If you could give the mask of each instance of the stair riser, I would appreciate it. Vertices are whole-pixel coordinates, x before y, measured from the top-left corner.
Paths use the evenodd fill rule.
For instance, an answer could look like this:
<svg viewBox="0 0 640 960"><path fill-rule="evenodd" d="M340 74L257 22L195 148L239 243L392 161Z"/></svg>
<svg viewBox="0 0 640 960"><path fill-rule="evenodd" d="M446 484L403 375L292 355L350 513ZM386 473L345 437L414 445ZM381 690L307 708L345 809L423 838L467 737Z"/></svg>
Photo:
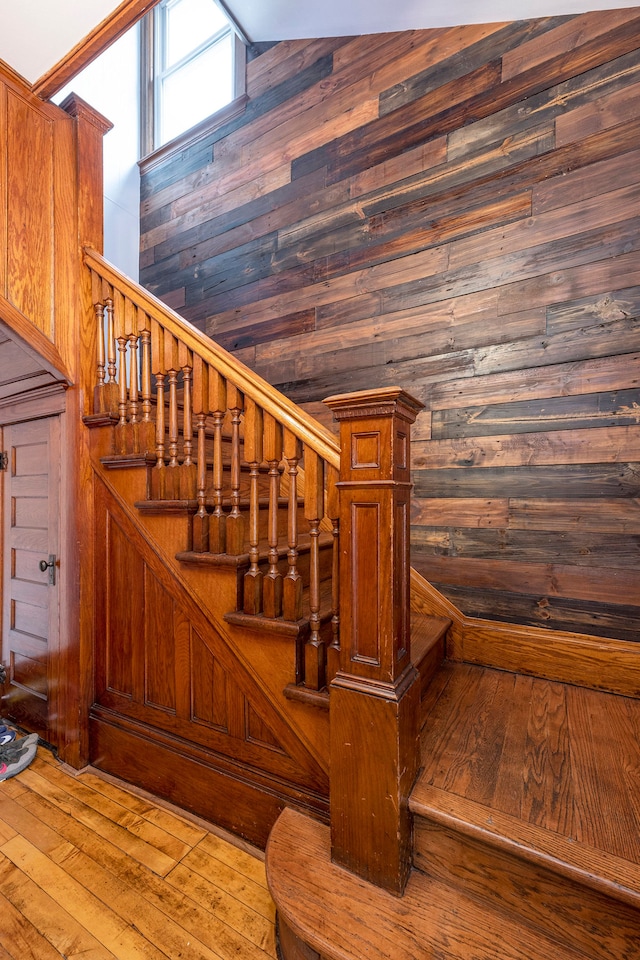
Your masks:
<svg viewBox="0 0 640 960"><path fill-rule="evenodd" d="M524 860L517 855L500 850L421 817L414 819L414 865L426 874L506 912L570 948L580 951L593 960L637 960L640 923L640 910L591 889L571 879Z"/></svg>

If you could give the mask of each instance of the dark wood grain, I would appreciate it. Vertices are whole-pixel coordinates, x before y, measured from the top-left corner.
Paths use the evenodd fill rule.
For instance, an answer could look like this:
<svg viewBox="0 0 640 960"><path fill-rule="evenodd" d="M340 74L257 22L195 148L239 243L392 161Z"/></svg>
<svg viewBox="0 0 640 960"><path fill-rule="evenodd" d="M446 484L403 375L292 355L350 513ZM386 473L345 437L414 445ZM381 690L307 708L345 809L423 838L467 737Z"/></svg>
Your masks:
<svg viewBox="0 0 640 960"><path fill-rule="evenodd" d="M639 366L637 349L640 270L638 239L638 119L634 111L640 83L638 16L630 10L375 37L276 44L249 65L258 96L273 88L272 107L220 137L212 154L186 151L182 173L177 157L143 177L143 279L181 307L188 319L232 350L296 402L317 405L327 394L401 383L429 408L415 425L414 481L417 500L516 497L534 506L534 526L500 526L481 505L461 522L429 519L430 504L418 509L411 533L424 573L428 554L456 555L460 562L516 563L511 576L482 587L437 580L466 611L490 615L492 598L502 620L514 602L514 620L636 637L635 596L620 604L613 573L605 574L598 601L585 599L586 586L574 596L552 596L544 609L514 584L518 562L538 565L530 583L545 584L547 562L574 568L575 585L585 567L639 570L635 533L621 527L614 501L636 490ZM597 499L599 530L586 526L559 531L556 500ZM323 79L300 86L296 72L317 69L329 56L332 66ZM615 610L595 612L608 585Z"/></svg>

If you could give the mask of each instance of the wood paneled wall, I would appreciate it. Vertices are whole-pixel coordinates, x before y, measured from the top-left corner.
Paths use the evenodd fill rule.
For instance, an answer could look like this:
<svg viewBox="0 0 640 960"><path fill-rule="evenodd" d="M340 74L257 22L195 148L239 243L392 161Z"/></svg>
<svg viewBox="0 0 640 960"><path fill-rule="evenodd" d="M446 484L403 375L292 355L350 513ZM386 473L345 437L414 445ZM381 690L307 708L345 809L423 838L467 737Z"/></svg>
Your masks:
<svg viewBox="0 0 640 960"><path fill-rule="evenodd" d="M315 409L331 393L399 383L427 404L414 429L413 564L468 614L634 640L640 639L640 328L640 8L520 22L344 39L281 42L249 62L246 111L179 152L143 164L141 276L144 284L294 399Z"/></svg>
<svg viewBox="0 0 640 960"><path fill-rule="evenodd" d="M0 63L0 295L50 341L57 344L63 339L56 328L56 317L64 315L75 298L75 274L78 246L77 239L74 139L73 123L62 111L50 104L44 104L34 96Z"/></svg>

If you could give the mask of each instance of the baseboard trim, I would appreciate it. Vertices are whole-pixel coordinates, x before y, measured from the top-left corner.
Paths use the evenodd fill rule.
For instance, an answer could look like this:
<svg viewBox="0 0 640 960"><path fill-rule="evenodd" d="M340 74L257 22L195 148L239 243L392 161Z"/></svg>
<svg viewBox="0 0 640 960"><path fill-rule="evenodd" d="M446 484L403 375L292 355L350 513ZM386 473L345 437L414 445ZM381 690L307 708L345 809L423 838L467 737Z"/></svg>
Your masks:
<svg viewBox="0 0 640 960"><path fill-rule="evenodd" d="M432 615L449 617L452 622L447 637L447 655L449 659L496 668L640 699L640 645L634 642L476 618L466 616L417 572L411 569L411 605L413 610Z"/></svg>

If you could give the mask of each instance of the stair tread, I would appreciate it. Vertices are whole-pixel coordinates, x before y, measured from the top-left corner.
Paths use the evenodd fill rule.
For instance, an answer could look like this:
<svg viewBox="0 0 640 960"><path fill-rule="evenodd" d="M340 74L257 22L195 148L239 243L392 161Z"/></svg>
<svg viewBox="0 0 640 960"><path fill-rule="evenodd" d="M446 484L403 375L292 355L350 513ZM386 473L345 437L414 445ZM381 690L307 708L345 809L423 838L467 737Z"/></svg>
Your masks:
<svg viewBox="0 0 640 960"><path fill-rule="evenodd" d="M543 933L523 926L508 915L414 869L411 874L403 897L399 898L370 884L330 861L330 828L292 809L286 809L275 824L268 843L266 861L268 884L280 916L290 928L326 960L383 960L422 960L433 957L445 957L449 960L522 960L577 960L582 955L561 945ZM345 910L348 903L349 922L345 923Z"/></svg>
<svg viewBox="0 0 640 960"><path fill-rule="evenodd" d="M421 737L423 770L410 798L411 812L496 848L508 852L640 908L640 839L637 816L638 771L640 767L640 700L463 663L445 663L427 694L428 711Z"/></svg>
<svg viewBox="0 0 640 960"><path fill-rule="evenodd" d="M181 551L175 556L180 562L214 566L225 566L234 565L239 566L249 563L249 546L245 542L246 552L236 555L191 551ZM299 534L297 547L298 555L302 556L311 550L311 538L308 533L304 532ZM324 549L331 548L333 544L332 534L323 532L318 536L319 548ZM259 562L269 561L269 546L264 540L259 543ZM286 540L280 540L278 544L278 555L280 559L285 558L289 549Z"/></svg>

